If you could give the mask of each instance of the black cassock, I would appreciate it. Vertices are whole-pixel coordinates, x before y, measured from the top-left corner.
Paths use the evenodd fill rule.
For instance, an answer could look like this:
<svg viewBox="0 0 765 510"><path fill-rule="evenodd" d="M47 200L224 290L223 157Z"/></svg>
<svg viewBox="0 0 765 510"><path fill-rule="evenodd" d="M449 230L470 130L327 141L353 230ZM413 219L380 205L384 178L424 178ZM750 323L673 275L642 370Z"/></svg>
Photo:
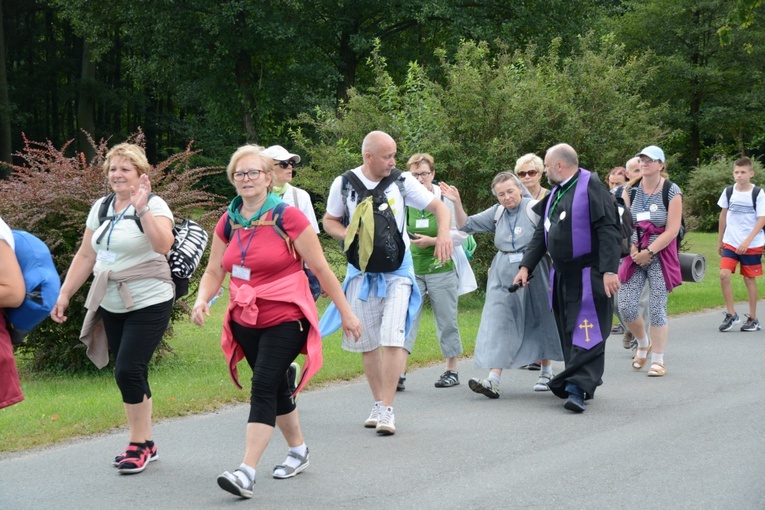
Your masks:
<svg viewBox="0 0 765 510"><path fill-rule="evenodd" d="M564 193L556 203L557 193L550 193L535 206L534 210L541 218L520 265L528 268L530 273L546 252L550 254L555 272L552 298L553 310L562 344L566 369L552 379L549 385L551 391L561 398L567 398L566 384L571 382L586 392L585 398L592 398L597 387L601 384L604 365L605 341L611 331L613 307L611 298L606 296L602 275L607 272L617 273L620 260L620 244L621 236L616 212L611 194L593 172L587 186L590 216L591 253L573 258L574 241L572 231L572 206L575 194L573 189ZM582 275L585 267L591 268L592 296L603 341L589 349L573 345L572 338L577 321L583 294ZM544 219L548 201L552 201L549 222ZM545 225L549 225L547 247L545 243ZM572 183L580 176L578 171L566 184ZM563 185L560 190L565 190L567 186Z"/></svg>

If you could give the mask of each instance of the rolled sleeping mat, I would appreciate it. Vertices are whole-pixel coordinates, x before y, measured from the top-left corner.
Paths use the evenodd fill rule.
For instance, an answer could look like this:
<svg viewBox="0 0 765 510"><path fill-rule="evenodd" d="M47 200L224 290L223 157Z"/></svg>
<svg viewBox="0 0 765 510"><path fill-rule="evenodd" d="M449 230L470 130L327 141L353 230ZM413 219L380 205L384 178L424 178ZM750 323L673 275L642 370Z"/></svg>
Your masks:
<svg viewBox="0 0 765 510"><path fill-rule="evenodd" d="M679 260L681 271L682 281L687 282L701 282L706 272L706 261L704 255L689 253L679 253Z"/></svg>

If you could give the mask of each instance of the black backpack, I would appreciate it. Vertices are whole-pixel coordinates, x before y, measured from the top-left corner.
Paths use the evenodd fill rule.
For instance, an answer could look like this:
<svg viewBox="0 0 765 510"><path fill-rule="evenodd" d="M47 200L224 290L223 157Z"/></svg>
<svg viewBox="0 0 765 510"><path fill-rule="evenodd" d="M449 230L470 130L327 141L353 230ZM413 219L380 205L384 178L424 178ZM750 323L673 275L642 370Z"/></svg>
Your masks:
<svg viewBox="0 0 765 510"><path fill-rule="evenodd" d="M175 300L179 299L188 293L190 277L198 266L207 244L208 234L200 225L190 219L182 219L181 224L173 226L174 243L168 255L168 262L170 266L172 278L175 285ZM116 194L110 193L103 201L99 209L99 224L113 219L107 215L109 207L114 200ZM122 219L134 219L139 230L144 233L140 219L134 215L125 215ZM98 237L97 243L105 236L106 230ZM151 193L147 202L155 195Z"/></svg>
<svg viewBox="0 0 765 510"><path fill-rule="evenodd" d="M634 227L631 212L629 208L627 208L621 194L611 194L617 217L619 218L619 224L621 236L620 249L620 254L621 258L629 256L632 243L631 239Z"/></svg>
<svg viewBox="0 0 765 510"><path fill-rule="evenodd" d="M357 196L356 201L357 207L364 200L371 196L374 221L373 249L364 272L381 273L396 271L400 268L404 258L406 246L385 193L386 189L400 178L402 172L394 167L389 176L385 177L373 190L368 190L358 177L350 169L343 174L343 189L348 182ZM358 269L362 270L359 263L358 242L358 235L349 246L344 248L347 260L351 264ZM362 224L361 228L370 228ZM403 182L398 186L403 187Z"/></svg>
<svg viewBox="0 0 765 510"><path fill-rule="evenodd" d="M752 201L752 206L756 215L756 203L757 197L762 189L758 185L754 185L751 193ZM734 186L730 186L725 189L728 206L730 206L730 202L733 192Z"/></svg>
<svg viewBox="0 0 765 510"><path fill-rule="evenodd" d="M665 178L662 190L662 201L665 208L668 212L669 202L669 191L673 183L668 179ZM684 213L681 217L681 225L676 239L678 250L679 251L681 243L684 238L686 231L684 216ZM636 195L636 189L634 186L629 190L630 201L631 205L633 203ZM682 201L682 194L681 199Z"/></svg>

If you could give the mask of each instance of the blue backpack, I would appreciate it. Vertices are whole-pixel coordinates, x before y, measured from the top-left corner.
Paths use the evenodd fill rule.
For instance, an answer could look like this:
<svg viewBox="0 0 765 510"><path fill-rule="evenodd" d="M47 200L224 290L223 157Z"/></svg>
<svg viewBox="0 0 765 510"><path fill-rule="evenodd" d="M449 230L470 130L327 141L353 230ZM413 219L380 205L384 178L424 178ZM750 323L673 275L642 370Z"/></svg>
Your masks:
<svg viewBox="0 0 765 510"><path fill-rule="evenodd" d="M15 253L24 278L26 290L26 296L23 302L19 307L5 309L10 336L13 344L21 344L27 334L31 331L48 316L54 306L59 294L61 282L49 249L41 240L28 232L13 230L15 245Z"/></svg>

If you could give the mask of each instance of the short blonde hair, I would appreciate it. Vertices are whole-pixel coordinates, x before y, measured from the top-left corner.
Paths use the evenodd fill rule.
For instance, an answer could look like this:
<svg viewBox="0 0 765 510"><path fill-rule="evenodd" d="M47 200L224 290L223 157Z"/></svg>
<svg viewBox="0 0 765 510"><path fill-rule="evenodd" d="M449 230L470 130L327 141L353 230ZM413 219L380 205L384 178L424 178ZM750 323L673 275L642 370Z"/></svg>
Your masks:
<svg viewBox="0 0 765 510"><path fill-rule="evenodd" d="M435 169L434 164L434 158L430 154L426 153L417 153L412 155L406 164L407 170L411 171L423 163L427 163L432 173Z"/></svg>
<svg viewBox="0 0 765 510"><path fill-rule="evenodd" d="M517 159L514 171L517 174L527 163L532 163L535 169L541 174L544 169L544 162L540 157L533 153L527 153Z"/></svg>
<svg viewBox="0 0 765 510"><path fill-rule="evenodd" d="M248 144L238 148L231 157L226 169L227 176L232 185L234 185L233 174L239 161L243 158L249 156L257 156L260 160L262 169L260 168L261 172L271 174L274 164L274 160L261 152L265 149L261 146L253 144ZM267 187L270 192L272 188L272 183Z"/></svg>
<svg viewBox="0 0 765 510"><path fill-rule="evenodd" d="M107 154L104 161L103 166L104 175L108 178L109 170L112 160L116 157L121 157L130 161L136 169L139 176L148 173L151 167L148 161L143 147L135 144L127 143L122 143L113 147Z"/></svg>

